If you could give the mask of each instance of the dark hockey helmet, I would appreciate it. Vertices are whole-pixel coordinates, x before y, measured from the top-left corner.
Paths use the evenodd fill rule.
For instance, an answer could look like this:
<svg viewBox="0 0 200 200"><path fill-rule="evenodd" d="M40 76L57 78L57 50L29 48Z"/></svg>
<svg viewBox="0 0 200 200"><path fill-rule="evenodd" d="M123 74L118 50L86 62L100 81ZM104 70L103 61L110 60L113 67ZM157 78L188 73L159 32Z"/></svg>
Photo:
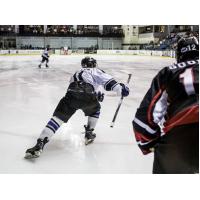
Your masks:
<svg viewBox="0 0 200 200"><path fill-rule="evenodd" d="M51 50L50 49L50 45L47 45L46 48L47 51Z"/></svg>
<svg viewBox="0 0 200 200"><path fill-rule="evenodd" d="M81 66L84 68L93 68L97 66L97 63L95 59L91 57L87 57L83 58L81 62Z"/></svg>
<svg viewBox="0 0 200 200"><path fill-rule="evenodd" d="M180 37L177 42L176 57L177 63L182 62L193 59L198 59L199 57L199 42L197 38L193 36L191 37Z"/></svg>

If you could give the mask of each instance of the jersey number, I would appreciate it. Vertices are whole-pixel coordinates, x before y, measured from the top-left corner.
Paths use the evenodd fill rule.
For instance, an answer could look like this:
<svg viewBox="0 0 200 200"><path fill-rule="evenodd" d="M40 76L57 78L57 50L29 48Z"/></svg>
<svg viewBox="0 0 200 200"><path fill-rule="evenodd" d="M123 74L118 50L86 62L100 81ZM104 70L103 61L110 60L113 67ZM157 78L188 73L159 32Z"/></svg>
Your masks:
<svg viewBox="0 0 200 200"><path fill-rule="evenodd" d="M189 68L187 69L181 74L180 75L181 82L183 83L186 93L189 95L195 94L195 90L194 88L193 81L194 81L192 68Z"/></svg>
<svg viewBox="0 0 200 200"><path fill-rule="evenodd" d="M196 50L196 45L194 44L190 44L192 45L187 45L187 47L183 47L181 50L182 53L184 53L188 51Z"/></svg>

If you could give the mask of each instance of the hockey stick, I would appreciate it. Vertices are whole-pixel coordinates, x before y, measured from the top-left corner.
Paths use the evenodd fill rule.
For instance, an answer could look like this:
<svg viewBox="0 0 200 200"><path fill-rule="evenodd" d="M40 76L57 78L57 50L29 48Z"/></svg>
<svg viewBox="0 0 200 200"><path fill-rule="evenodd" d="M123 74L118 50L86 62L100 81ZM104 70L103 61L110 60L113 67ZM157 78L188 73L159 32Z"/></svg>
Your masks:
<svg viewBox="0 0 200 200"><path fill-rule="evenodd" d="M117 116L122 103L124 97L122 95L118 104L118 106L116 110L112 121L110 127L112 127L113 129L115 121ZM127 84L129 84L132 74L128 74L128 77Z"/></svg>

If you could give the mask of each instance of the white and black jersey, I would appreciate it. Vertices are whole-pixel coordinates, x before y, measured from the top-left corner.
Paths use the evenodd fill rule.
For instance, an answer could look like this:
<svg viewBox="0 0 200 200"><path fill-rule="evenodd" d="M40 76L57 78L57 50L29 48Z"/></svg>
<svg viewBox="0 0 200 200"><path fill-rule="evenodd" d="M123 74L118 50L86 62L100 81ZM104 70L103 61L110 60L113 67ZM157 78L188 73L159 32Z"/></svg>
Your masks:
<svg viewBox="0 0 200 200"><path fill-rule="evenodd" d="M112 76L97 68L83 68L79 70L71 77L70 83L78 81L83 81L83 82L91 84L94 88L95 91L97 92L100 86L105 87L103 88L107 91L114 91L119 95L121 95L121 91L122 87L120 85Z"/></svg>
<svg viewBox="0 0 200 200"><path fill-rule="evenodd" d="M42 57L48 59L49 57L49 53L47 49L47 48L43 51L42 56Z"/></svg>
<svg viewBox="0 0 200 200"><path fill-rule="evenodd" d="M101 107L97 97L100 88L98 87L102 86L107 91L114 91L119 95L121 95L122 89L122 87L112 76L97 68L82 68L74 73L70 79L70 83L66 93L65 97L63 97L55 110L54 114L52 114L65 122L67 122L71 116L75 113L76 110L80 109L84 112L86 116L89 116L95 118L99 118L100 113L100 109Z"/></svg>

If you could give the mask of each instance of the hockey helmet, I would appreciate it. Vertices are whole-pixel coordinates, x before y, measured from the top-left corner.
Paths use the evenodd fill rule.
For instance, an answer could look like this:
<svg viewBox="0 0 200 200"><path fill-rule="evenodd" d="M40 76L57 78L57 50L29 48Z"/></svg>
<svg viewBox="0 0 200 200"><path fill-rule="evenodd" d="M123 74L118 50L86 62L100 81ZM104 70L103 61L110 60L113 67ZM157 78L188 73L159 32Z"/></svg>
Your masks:
<svg viewBox="0 0 200 200"><path fill-rule="evenodd" d="M193 36L191 37L180 37L177 42L176 57L177 63L182 62L193 59L198 59L199 57L199 42L197 38Z"/></svg>
<svg viewBox="0 0 200 200"><path fill-rule="evenodd" d="M51 50L50 49L50 45L47 45L46 48L47 51Z"/></svg>
<svg viewBox="0 0 200 200"><path fill-rule="evenodd" d="M95 68L97 65L97 63L95 59L91 57L87 57L83 58L81 62L81 66L84 68Z"/></svg>

